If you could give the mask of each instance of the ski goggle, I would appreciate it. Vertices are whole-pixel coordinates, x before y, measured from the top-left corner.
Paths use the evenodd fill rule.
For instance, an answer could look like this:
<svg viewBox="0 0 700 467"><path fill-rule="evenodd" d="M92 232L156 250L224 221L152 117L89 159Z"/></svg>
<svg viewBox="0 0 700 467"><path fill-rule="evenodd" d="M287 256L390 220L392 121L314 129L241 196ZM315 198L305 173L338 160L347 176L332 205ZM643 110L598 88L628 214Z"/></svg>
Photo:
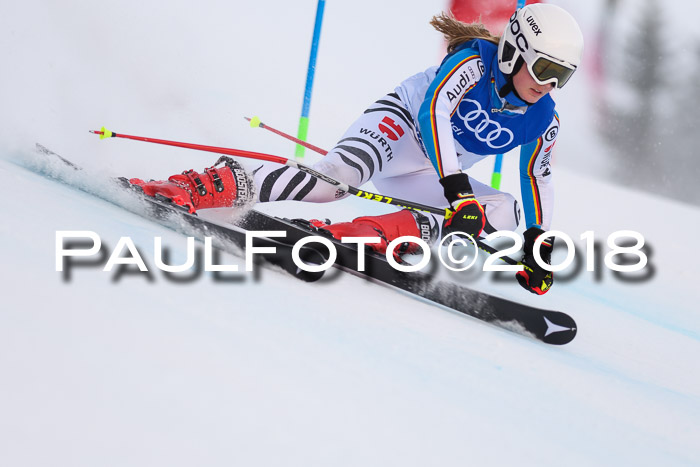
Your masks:
<svg viewBox="0 0 700 467"><path fill-rule="evenodd" d="M536 52L536 57L533 62L529 62L527 66L530 73L533 78L538 84L543 85L551 83L555 83L557 88L562 88L567 82L576 70L576 67L565 62L557 60L552 57L544 55L540 52Z"/></svg>

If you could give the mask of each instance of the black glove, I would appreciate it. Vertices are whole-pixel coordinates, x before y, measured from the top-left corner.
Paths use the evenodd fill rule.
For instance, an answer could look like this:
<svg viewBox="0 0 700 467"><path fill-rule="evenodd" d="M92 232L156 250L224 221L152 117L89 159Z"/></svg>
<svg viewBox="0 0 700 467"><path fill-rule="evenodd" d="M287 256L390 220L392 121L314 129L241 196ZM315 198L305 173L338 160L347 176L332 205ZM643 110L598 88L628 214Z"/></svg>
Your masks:
<svg viewBox="0 0 700 467"><path fill-rule="evenodd" d="M463 232L470 235L475 238L480 234L485 225L485 218L484 209L474 195L470 184L468 175L464 173L458 173L441 178L440 182L444 188L444 194L451 207L451 214L444 223L443 228L443 233L459 232Z"/></svg>
<svg viewBox="0 0 700 467"><path fill-rule="evenodd" d="M524 232L524 255L522 259L524 270L516 273L516 277L521 286L527 290L538 295L542 295L547 292L553 283L553 273L545 270L538 265L534 258L534 244L536 239L545 232L541 229L536 227L531 227ZM554 237L550 237L542 242L539 250L541 259L547 264L551 264L551 256L553 248Z"/></svg>

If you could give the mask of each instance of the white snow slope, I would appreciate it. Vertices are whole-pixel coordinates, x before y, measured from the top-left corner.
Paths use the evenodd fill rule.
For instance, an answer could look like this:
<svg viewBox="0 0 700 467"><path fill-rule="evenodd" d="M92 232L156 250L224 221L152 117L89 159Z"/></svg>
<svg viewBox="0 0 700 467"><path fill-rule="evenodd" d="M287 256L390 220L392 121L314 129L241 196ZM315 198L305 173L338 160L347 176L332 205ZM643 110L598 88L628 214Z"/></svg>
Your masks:
<svg viewBox="0 0 700 467"><path fill-rule="evenodd" d="M700 209L602 183L580 169L567 169L566 158L582 160L594 149L598 166L605 146L592 134L586 74L557 96L563 123L557 155L557 229L568 233L578 246L577 259L585 261L581 233L592 230L602 243L616 230L638 230L652 249L648 280L627 284L602 267L600 281L592 272L564 272L548 295L534 298L512 280L496 283L488 273L463 276L466 285L539 306L566 311L579 322L578 337L565 347L549 346L347 275L319 284L305 284L270 268L220 283L210 273L185 283L172 283L154 267L153 241L157 235L174 251L172 263L185 261L185 236L25 168L36 163L35 140L102 174L161 178L187 168L200 169L215 160L214 155L121 140L100 141L86 131L105 125L118 132L291 155L293 148L273 135L246 127L241 116L257 114L270 125L291 131L297 124L316 2L170 2L166 5L127 1L108 7L84 1L30 1L6 5L0 18L1 78L0 161L4 214L0 229L0 466L184 465L700 465L700 322L694 249ZM328 2L312 105L310 141L328 148L365 106L407 76L440 60L440 39L426 21L445 6L440 2L360 1ZM88 230L98 233L110 253L122 236L132 237L153 273L116 276L97 267L75 269L69 282L55 268L55 239L57 230ZM347 219L388 209L359 199L319 206L287 202L261 208L276 214ZM581 21L588 38L596 12L562 1ZM517 193L516 157L506 157L504 189ZM224 254L222 263L243 265L242 258ZM488 179L488 166L477 168L477 178Z"/></svg>

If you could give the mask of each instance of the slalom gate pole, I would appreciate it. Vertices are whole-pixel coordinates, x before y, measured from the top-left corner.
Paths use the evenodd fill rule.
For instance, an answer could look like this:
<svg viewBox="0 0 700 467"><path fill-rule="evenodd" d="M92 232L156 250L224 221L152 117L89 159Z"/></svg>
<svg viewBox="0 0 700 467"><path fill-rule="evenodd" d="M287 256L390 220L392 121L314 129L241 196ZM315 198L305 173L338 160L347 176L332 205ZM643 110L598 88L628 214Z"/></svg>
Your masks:
<svg viewBox="0 0 700 467"><path fill-rule="evenodd" d="M312 41L309 61L301 116L300 118L297 136L299 140L305 141L308 133L310 104L316 65L317 56L324 11L325 7L325 0L318 0L315 22ZM304 155L304 145L297 144L296 148L295 157L301 159Z"/></svg>
<svg viewBox="0 0 700 467"><path fill-rule="evenodd" d="M501 182L502 174L502 166L504 154L500 153L495 155L494 167L491 180L491 187L499 191ZM517 0L516 8L519 9L524 7L526 3L526 0Z"/></svg>
<svg viewBox="0 0 700 467"><path fill-rule="evenodd" d="M491 187L497 190L501 189L500 188L502 173L501 174L504 154L500 153L495 155L494 167L491 179Z"/></svg>
<svg viewBox="0 0 700 467"><path fill-rule="evenodd" d="M243 117L250 122L250 126L254 128L258 127L269 131L285 138L298 144L314 151L318 153L323 155L327 155L328 151L327 151L309 143L301 140L293 136L271 127L265 124L256 116L252 117L253 118Z"/></svg>
<svg viewBox="0 0 700 467"><path fill-rule="evenodd" d="M293 160L278 156L268 154L237 149L211 146L129 135L113 132L102 126L101 130L90 130L90 133L99 135L100 139L111 138L119 138L196 150L272 162L288 166L335 186L339 189L360 198L391 205L406 209L422 211L432 213L445 217L450 213L447 209L435 207L365 191L339 181ZM478 239L473 239L477 246L490 254L499 252L495 248ZM519 265L519 262L509 257L502 255L498 257L510 265Z"/></svg>

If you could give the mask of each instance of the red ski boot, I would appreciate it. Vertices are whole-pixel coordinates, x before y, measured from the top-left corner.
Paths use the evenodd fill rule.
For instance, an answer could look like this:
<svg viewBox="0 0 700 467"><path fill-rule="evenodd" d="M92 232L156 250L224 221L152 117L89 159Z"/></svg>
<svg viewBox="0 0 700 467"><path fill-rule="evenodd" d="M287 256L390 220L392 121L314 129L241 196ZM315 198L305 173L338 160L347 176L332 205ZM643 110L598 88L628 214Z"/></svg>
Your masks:
<svg viewBox="0 0 700 467"><path fill-rule="evenodd" d="M309 221L316 229L328 231L336 240L345 237L378 237L382 240L378 243L366 245L381 255L385 253L390 242L401 236L411 236L423 239L429 244L435 239L436 234L431 228L427 217L418 212L405 209L398 212L377 216L369 216L356 218L351 222L346 222L334 224L328 224L316 219ZM419 250L419 246L414 243L406 242L394 250L394 254L398 259L401 255L413 253Z"/></svg>
<svg viewBox="0 0 700 467"><path fill-rule="evenodd" d="M213 166L205 169L201 174L191 170L169 177L167 181L152 181L146 182L137 178L128 179L130 183L140 187L146 195L162 199L166 199L178 205L186 208L192 213L199 209L240 206L246 204L252 197L252 183L244 169L237 162L230 158L222 156ZM222 162L226 162L223 167L215 168Z"/></svg>

